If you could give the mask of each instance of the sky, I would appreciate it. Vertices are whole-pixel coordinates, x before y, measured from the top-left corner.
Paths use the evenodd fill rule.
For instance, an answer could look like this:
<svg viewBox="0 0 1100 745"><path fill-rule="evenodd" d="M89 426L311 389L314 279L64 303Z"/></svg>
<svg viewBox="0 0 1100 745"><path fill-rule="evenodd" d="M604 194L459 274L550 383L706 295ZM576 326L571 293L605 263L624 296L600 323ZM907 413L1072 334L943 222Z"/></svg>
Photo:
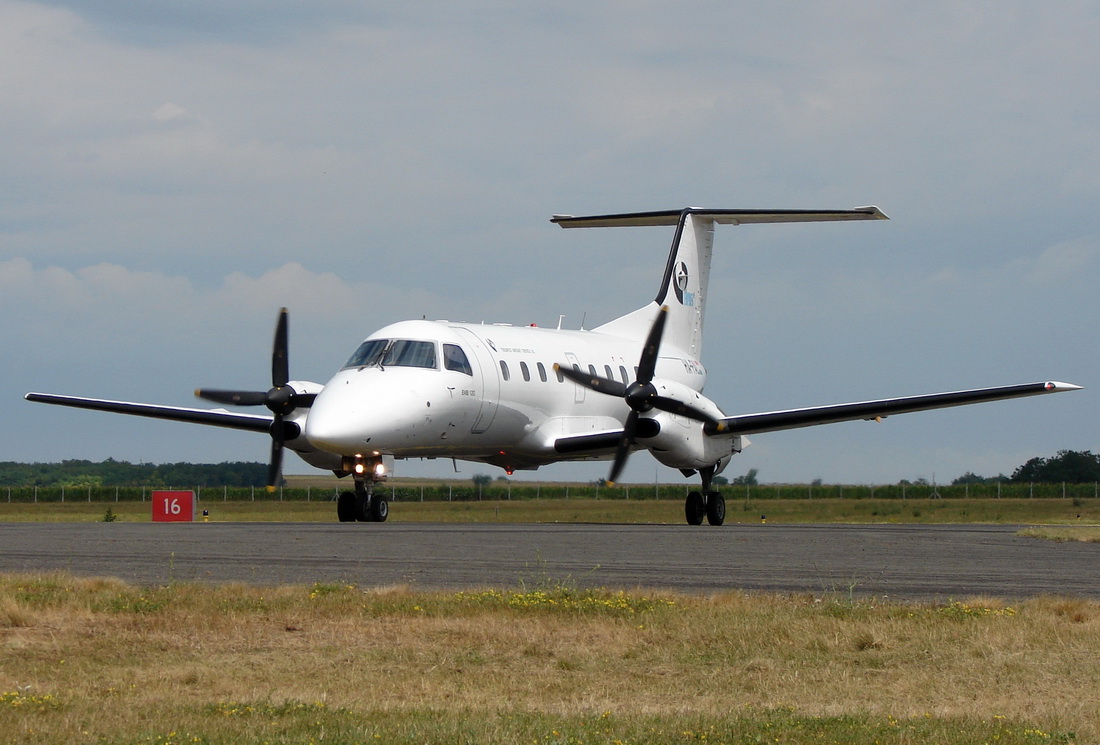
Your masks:
<svg viewBox="0 0 1100 745"><path fill-rule="evenodd" d="M263 461L270 446L254 434L46 406L21 400L28 390L195 407L195 387L268 388L271 339L279 307L289 307L291 377L324 383L370 331L405 318L501 322L592 327L651 301L664 268L672 228L564 231L548 222L552 213L585 214L681 208L847 208L875 203L892 218L887 222L717 227L704 341L708 396L732 414L1046 380L1083 384L1084 391L757 436L726 470L731 478L756 468L762 482L890 483L921 478L946 482L968 471L991 477L1063 449L1098 451L1100 232L1100 5L1093 2L572 2L361 3L348 0L0 1L0 375L5 400L0 460ZM606 462L545 467L536 478L589 481L606 476ZM643 452L633 455L623 481L682 480ZM454 475L451 463L399 463L398 475ZM499 470L460 462L460 476ZM288 472L311 472L290 456Z"/></svg>

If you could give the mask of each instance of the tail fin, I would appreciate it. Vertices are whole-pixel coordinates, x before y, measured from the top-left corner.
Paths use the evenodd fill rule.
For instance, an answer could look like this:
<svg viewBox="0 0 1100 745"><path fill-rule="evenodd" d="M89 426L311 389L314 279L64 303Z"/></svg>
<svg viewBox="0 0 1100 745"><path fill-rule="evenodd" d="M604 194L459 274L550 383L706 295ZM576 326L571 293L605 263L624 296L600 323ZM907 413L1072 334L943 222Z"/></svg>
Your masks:
<svg viewBox="0 0 1100 745"><path fill-rule="evenodd" d="M715 224L772 223L889 219L874 206L845 210L822 211L800 210L716 210L689 208L681 210L581 217L555 215L552 221L564 228L589 227L676 226L676 231L660 288L653 303L598 327L597 331L632 338L644 339L660 307L666 306L670 309L663 341L699 360L701 355L703 325Z"/></svg>

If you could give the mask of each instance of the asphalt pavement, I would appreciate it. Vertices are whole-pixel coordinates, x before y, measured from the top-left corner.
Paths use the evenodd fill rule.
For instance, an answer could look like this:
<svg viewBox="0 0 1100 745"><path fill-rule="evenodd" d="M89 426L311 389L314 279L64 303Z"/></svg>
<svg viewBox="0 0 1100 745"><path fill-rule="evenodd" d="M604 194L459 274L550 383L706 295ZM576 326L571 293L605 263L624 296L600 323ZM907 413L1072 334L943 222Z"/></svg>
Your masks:
<svg viewBox="0 0 1100 745"><path fill-rule="evenodd" d="M873 595L903 600L933 600L989 595L1013 598L1052 594L1100 598L1100 544L1055 542L1017 536L1018 525L729 525L721 527L675 525L342 523L0 523L0 572L68 571L79 575L110 576L141 584L177 582L243 582L257 584L344 582L365 586L404 584L424 588L517 587L561 583L612 588L666 588L689 592L714 592L739 589L794 593Z"/></svg>

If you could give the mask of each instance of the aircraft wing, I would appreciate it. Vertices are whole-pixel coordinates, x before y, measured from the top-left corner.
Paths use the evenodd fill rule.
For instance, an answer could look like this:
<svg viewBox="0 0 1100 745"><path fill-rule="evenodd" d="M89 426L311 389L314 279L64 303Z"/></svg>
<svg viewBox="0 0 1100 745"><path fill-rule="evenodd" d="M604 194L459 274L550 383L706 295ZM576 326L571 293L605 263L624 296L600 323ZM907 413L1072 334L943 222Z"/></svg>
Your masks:
<svg viewBox="0 0 1100 745"><path fill-rule="evenodd" d="M25 399L29 401L79 408L215 426L268 433L274 418L269 416L235 413L223 410L198 409L87 398L31 392L25 395Z"/></svg>
<svg viewBox="0 0 1100 745"><path fill-rule="evenodd" d="M744 435L792 429L846 421L880 419L891 415L1021 397L1076 390L1082 386L1059 382L1038 382L1033 383L877 400L734 416L720 420L723 428L706 425L707 434L723 434Z"/></svg>

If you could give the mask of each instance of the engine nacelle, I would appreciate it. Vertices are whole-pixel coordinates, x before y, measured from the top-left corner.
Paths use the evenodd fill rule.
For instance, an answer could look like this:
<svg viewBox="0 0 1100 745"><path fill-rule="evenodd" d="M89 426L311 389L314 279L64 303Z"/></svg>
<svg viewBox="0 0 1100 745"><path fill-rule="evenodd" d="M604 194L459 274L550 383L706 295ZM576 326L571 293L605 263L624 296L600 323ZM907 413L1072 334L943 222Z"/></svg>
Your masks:
<svg viewBox="0 0 1100 745"><path fill-rule="evenodd" d="M742 448L742 438L737 435L720 435L708 436L703 431L703 424L695 420L661 411L655 411L649 416L660 424L660 432L654 437L637 439L640 444L647 448L658 461L671 468L696 470L716 466L716 473L726 466L733 454L740 452ZM655 379L653 383L660 395L686 403L717 418L721 418L725 415L712 401L693 389L673 381Z"/></svg>
<svg viewBox="0 0 1100 745"><path fill-rule="evenodd" d="M285 417L286 423L294 425L297 429L297 434L293 437L288 437L285 443L286 447L294 452L308 464L319 469L338 471L341 467L341 456L318 450L311 445L304 435L305 425L309 412L309 408L297 408ZM309 381L289 381L288 386L298 393L307 393L314 394L318 393L325 387L321 384Z"/></svg>

